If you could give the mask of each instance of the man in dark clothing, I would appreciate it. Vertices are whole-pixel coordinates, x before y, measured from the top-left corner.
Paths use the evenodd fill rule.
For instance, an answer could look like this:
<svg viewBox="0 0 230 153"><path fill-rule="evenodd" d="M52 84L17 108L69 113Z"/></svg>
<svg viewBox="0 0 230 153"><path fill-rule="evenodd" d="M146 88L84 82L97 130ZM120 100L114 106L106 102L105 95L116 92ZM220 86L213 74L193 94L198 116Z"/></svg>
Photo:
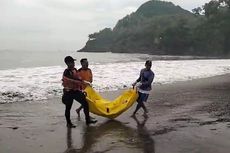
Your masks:
<svg viewBox="0 0 230 153"><path fill-rule="evenodd" d="M135 115L140 108L143 108L144 112L144 117L148 117L147 114L148 111L147 110L144 104L147 100L149 95L152 88L151 85L153 81L155 75L151 69L152 63L150 60L147 60L145 64L145 68L141 70L139 78L133 84L133 86L137 86L139 96L137 100L138 103L135 110L132 115L132 116L136 116Z"/></svg>
<svg viewBox="0 0 230 153"><path fill-rule="evenodd" d="M88 103L87 103L85 94L82 91L82 85L85 84L81 79L76 68L75 67L75 58L74 60L71 56L67 56L64 60L67 66L63 74L63 80L62 78L63 83L62 84L64 87L63 91L62 102L66 105L65 114L67 125L67 127L71 128L75 128L76 126L72 124L70 117L70 111L74 100L78 101L83 107L85 116L86 124L96 123L97 121L90 120L89 113L89 108Z"/></svg>

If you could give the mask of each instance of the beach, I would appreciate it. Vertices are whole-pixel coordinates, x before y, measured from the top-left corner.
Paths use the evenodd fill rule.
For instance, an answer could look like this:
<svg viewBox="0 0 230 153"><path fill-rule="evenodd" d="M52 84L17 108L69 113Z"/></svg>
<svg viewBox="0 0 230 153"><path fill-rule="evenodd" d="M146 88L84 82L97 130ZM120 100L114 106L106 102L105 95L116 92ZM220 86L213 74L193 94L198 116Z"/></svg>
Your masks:
<svg viewBox="0 0 230 153"><path fill-rule="evenodd" d="M64 107L59 97L41 101L10 103L0 104L0 153L85 153L115 153L119 152L130 153L222 153L228 153L230 149L230 107L229 103L230 97L230 74L188 81L182 81L169 84L158 84L153 86L153 89L146 105L149 111L147 119L142 116L142 110L137 114L135 118L130 117L136 105L135 104L127 111L120 116L113 120L93 115L99 122L94 125L86 126L84 120L84 115L82 112L80 120L77 116L75 109L80 105L76 101L72 108L71 116L73 122L77 127L69 130L66 126L64 115ZM121 90L104 92L101 94L111 100L122 92Z"/></svg>

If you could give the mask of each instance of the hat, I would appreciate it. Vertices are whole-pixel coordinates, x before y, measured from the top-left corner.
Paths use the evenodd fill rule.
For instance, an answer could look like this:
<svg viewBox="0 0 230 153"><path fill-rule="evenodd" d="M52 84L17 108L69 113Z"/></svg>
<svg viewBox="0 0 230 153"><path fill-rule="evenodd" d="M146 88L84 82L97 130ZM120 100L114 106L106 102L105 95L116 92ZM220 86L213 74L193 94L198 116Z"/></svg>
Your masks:
<svg viewBox="0 0 230 153"><path fill-rule="evenodd" d="M65 63L73 62L77 60L75 59L74 58L70 56L66 56L64 60Z"/></svg>

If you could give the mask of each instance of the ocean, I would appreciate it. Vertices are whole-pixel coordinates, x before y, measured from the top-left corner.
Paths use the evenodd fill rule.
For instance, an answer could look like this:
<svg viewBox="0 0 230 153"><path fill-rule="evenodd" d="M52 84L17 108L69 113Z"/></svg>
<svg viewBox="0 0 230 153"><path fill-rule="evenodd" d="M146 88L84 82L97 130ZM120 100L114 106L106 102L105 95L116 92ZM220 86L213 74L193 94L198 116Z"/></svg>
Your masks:
<svg viewBox="0 0 230 153"><path fill-rule="evenodd" d="M77 59L76 64L76 68L80 68L80 58L87 58L89 62L89 66L93 73L93 87L99 91L110 91L132 87L131 84L138 78L140 70L144 67L145 60L149 59L153 61L152 69L155 74L154 84L164 84L195 79L200 78L204 78L219 75L230 73L230 60L226 59L193 59L193 57L156 56L144 54L129 54L107 53L81 53L73 51L49 51L45 52L25 51L0 51L0 103L7 103L29 101L27 102L40 101L62 95L62 90L61 81L63 72L66 67L63 60L65 56L70 55Z"/></svg>

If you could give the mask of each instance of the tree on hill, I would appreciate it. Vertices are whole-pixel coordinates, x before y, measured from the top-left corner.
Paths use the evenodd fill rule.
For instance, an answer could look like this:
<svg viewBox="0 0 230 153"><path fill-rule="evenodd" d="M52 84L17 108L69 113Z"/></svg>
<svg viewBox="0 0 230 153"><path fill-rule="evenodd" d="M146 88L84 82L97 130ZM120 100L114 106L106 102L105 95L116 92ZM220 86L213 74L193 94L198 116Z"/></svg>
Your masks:
<svg viewBox="0 0 230 153"><path fill-rule="evenodd" d="M143 4L134 12L120 20L117 23L113 29L107 28L95 33L89 35L89 39L84 48L79 51L104 51L119 52L140 53L159 54L182 55L199 55L222 56L230 54L230 0L212 0L208 3L204 4L204 6L193 9L192 13L177 6L170 2L156 0L152 0Z"/></svg>
<svg viewBox="0 0 230 153"><path fill-rule="evenodd" d="M199 26L197 26L195 30L194 35L195 46L197 51L202 51L204 55L205 54L212 55L228 55L230 52L230 9L229 5L230 1L228 0L213 0L208 3L207 3L203 6L203 10L206 18L207 19L202 21Z"/></svg>

